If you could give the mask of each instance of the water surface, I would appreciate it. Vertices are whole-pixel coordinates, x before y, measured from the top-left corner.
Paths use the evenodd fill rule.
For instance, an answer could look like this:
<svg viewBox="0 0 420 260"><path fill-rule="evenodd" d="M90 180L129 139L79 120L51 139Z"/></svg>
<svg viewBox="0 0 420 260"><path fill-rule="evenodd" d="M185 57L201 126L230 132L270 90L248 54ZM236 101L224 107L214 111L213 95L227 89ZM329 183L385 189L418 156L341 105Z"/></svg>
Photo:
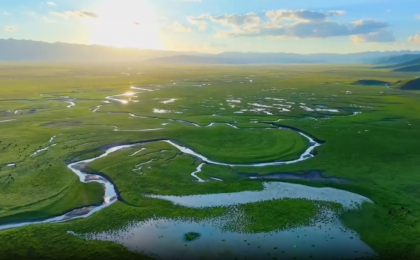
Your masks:
<svg viewBox="0 0 420 260"><path fill-rule="evenodd" d="M119 231L84 234L78 235L88 240L111 241L120 244L133 251L145 254L165 260L180 259L188 260L203 259L257 259L266 260L275 258L282 259L322 259L331 260L343 257L350 258L376 255L374 251L362 241L356 233L344 227L331 212L327 212L330 221L315 222L308 226L284 230L278 230L266 233L250 233L242 230L230 231L226 227L230 224L240 223L244 221L243 216L239 211L236 216L225 216L208 220L196 221L189 219L171 219L159 218L131 224ZM198 239L191 241L185 240L185 233L194 232L201 235Z"/></svg>
<svg viewBox="0 0 420 260"><path fill-rule="evenodd" d="M231 193L206 194L198 195L177 196L165 195L144 195L148 197L167 200L179 205L196 208L209 207L231 206L241 204L252 203L277 199L307 199L317 201L335 202L340 204L346 209L357 209L363 203L373 203L370 199L357 194L346 191L333 188L317 188L298 184L277 182L267 182L263 184L263 190L259 191L247 191Z"/></svg>

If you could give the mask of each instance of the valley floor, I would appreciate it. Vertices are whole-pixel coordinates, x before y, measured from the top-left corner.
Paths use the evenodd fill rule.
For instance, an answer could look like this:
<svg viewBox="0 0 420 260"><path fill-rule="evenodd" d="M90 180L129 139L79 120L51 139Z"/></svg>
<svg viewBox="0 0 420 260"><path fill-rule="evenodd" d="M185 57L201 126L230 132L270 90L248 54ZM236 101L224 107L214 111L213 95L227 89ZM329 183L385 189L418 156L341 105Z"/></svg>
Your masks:
<svg viewBox="0 0 420 260"><path fill-rule="evenodd" d="M388 83L406 80L417 76L357 66L167 66L59 64L0 64L0 259L158 259L231 259L249 257L265 259L420 259L420 211L418 178L420 155L420 92L392 88ZM361 84L360 82L384 82L388 84Z"/></svg>

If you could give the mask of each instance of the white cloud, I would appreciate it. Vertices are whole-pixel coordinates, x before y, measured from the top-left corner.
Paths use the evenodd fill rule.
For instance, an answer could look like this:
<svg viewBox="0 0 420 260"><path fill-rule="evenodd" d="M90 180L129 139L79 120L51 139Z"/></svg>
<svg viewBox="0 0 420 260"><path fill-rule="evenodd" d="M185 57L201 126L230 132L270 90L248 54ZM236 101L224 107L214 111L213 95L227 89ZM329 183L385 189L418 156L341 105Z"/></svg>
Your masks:
<svg viewBox="0 0 420 260"><path fill-rule="evenodd" d="M338 15L345 15L347 12L343 10L340 10L336 11L330 11L328 12L329 16Z"/></svg>
<svg viewBox="0 0 420 260"><path fill-rule="evenodd" d="M325 12L320 12L305 10L301 9L303 10L279 10L267 11L266 14L267 17L271 22L276 23L283 20L306 21L321 21L325 20L329 17L331 17L337 15L343 15L347 12L343 11L332 11L324 13Z"/></svg>
<svg viewBox="0 0 420 260"><path fill-rule="evenodd" d="M53 2L47 2L47 5L57 7L57 5Z"/></svg>
<svg viewBox="0 0 420 260"><path fill-rule="evenodd" d="M257 28L261 25L261 18L255 13L247 13L249 14L241 15L235 14L229 15L213 16L209 16L210 21L215 23L219 23L225 26L230 26L238 30L256 29Z"/></svg>
<svg viewBox="0 0 420 260"><path fill-rule="evenodd" d="M373 32L365 34L359 35L352 35L351 38L355 43L362 43L373 42L377 43L384 42L395 42L395 36L390 32L385 30L381 30L379 31Z"/></svg>
<svg viewBox="0 0 420 260"><path fill-rule="evenodd" d="M98 15L92 12L82 11L66 11L62 12L50 12L50 14L51 14L58 17L65 18L77 17L82 18L98 18Z"/></svg>
<svg viewBox="0 0 420 260"><path fill-rule="evenodd" d="M358 35L353 39L356 41L382 41L380 42L395 40L391 33L382 31L389 26L386 22L373 20L361 20L350 23L340 23L332 20L331 18L338 15L345 15L346 11L339 11L319 12L304 10L276 10L265 12L265 16L261 16L255 13L250 13L243 15L238 14L222 15L218 16L204 15L197 17L189 17L190 23L207 27L211 23L227 27L231 30L223 30L216 28L218 32L215 36L222 37L266 37L283 38L287 37L296 38L324 38L340 36L347 36Z"/></svg>
<svg viewBox="0 0 420 260"><path fill-rule="evenodd" d="M7 32L16 32L19 28L19 26L17 25L6 25L8 26L4 26L4 31Z"/></svg>
<svg viewBox="0 0 420 260"><path fill-rule="evenodd" d="M408 38L408 41L409 43L420 44L420 35L418 34L419 35L412 36Z"/></svg>
<svg viewBox="0 0 420 260"><path fill-rule="evenodd" d="M4 11L3 13L2 11L2 15L6 16L10 16L12 15L8 12Z"/></svg>
<svg viewBox="0 0 420 260"><path fill-rule="evenodd" d="M352 25L348 27L352 35L359 34L363 34L372 32L388 27L388 25L386 22L373 20L361 20L350 23Z"/></svg>
<svg viewBox="0 0 420 260"><path fill-rule="evenodd" d="M200 15L202 16L194 17L191 16L187 18L190 23L194 25L197 25L200 31L206 31L208 27L207 25L207 21L209 17L209 15Z"/></svg>
<svg viewBox="0 0 420 260"><path fill-rule="evenodd" d="M188 27L185 26L180 23L176 22L175 21L172 25L173 30L177 32L192 32L193 30L192 28Z"/></svg>

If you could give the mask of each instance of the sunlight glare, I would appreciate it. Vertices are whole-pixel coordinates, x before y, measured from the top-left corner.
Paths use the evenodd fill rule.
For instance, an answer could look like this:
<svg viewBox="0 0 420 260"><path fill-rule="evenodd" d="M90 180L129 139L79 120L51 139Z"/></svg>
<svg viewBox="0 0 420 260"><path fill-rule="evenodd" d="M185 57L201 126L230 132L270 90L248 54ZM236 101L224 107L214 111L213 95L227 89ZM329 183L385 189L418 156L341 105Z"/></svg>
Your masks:
<svg viewBox="0 0 420 260"><path fill-rule="evenodd" d="M113 46L123 48L161 49L163 48L159 33L155 11L142 0L106 0L100 5L97 19L90 19L86 22L90 30L90 38L91 44L95 44Z"/></svg>

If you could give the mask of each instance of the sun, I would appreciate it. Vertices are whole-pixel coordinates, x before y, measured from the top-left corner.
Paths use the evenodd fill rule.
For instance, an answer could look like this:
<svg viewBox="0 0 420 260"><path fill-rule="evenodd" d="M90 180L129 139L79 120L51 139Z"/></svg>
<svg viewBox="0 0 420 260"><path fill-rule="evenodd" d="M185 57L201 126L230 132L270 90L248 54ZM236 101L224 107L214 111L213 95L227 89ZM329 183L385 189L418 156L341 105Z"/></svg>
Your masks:
<svg viewBox="0 0 420 260"><path fill-rule="evenodd" d="M90 40L91 44L105 45L119 47L150 49L161 49L163 48L157 24L157 18L154 10L142 0L104 0L101 4L98 10L98 19L90 19L86 22L89 29Z"/></svg>

